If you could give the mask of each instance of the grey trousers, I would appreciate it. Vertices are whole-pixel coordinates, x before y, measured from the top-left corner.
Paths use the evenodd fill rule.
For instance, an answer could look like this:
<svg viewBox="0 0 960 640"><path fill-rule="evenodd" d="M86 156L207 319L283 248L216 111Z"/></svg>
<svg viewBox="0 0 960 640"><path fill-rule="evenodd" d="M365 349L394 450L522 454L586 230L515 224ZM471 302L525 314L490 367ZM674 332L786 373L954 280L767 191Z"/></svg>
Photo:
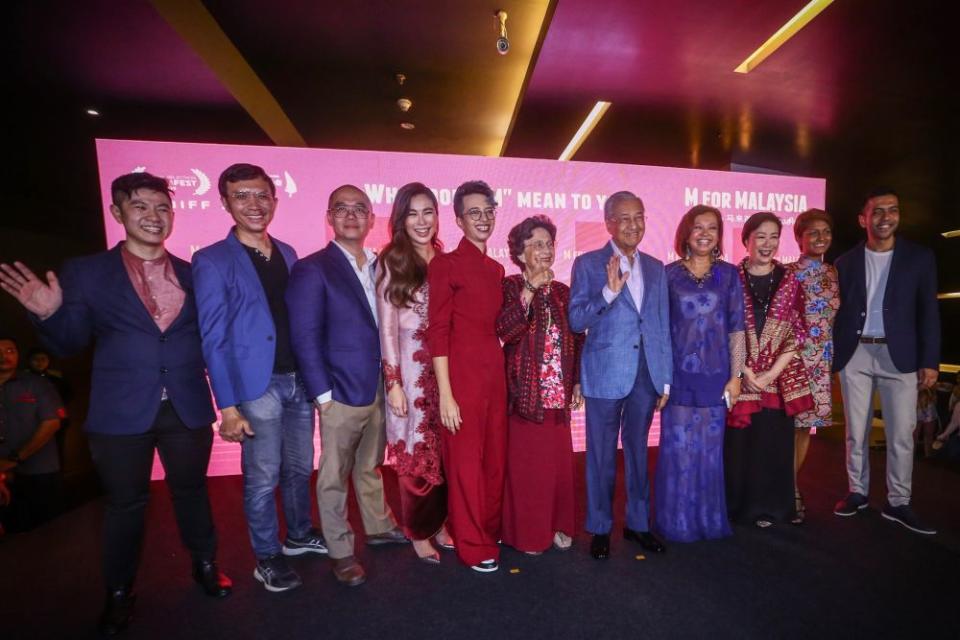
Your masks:
<svg viewBox="0 0 960 640"><path fill-rule="evenodd" d="M887 499L891 506L910 504L914 447L913 435L917 413L917 372L902 373L895 368L886 344L859 344L851 360L839 373L846 421L846 457L849 491L869 496L869 434L872 420L874 392L879 390L886 440Z"/></svg>
<svg viewBox="0 0 960 640"><path fill-rule="evenodd" d="M349 479L352 479L365 531L368 535L384 533L395 527L396 522L385 499L382 479L379 467L383 464L386 442L383 392L381 387L373 404L363 407L353 407L334 401L321 410L321 452L317 482L317 495L323 533L332 559L339 559L354 555L354 534L347 518L347 495Z"/></svg>

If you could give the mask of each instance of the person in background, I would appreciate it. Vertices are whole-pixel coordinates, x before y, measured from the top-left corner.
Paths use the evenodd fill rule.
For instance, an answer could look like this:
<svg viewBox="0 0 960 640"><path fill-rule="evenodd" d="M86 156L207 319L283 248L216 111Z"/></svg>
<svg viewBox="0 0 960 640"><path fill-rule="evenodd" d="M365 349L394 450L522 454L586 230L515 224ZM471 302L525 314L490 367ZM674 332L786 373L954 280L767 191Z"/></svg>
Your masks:
<svg viewBox="0 0 960 640"><path fill-rule="evenodd" d="M63 409L61 400L54 387L48 380L29 371L18 371L19 353L17 344L12 338L0 336L0 472L10 477L8 502L10 507L0 509L0 526L9 533L29 531L53 518L61 512L63 489L61 471L54 435L60 428Z"/></svg>
<svg viewBox="0 0 960 640"><path fill-rule="evenodd" d="M503 351L496 333L496 321L502 302L501 284L504 274L503 266L486 255L487 243L495 228L497 204L492 189L483 181L470 181L460 185L455 192L453 205L456 223L464 233L457 249L434 258L428 273L429 290L427 342L438 384L441 420L445 429L442 435L443 461L448 483L448 522L460 560L475 571L485 573L498 571L506 445L506 388Z"/></svg>
<svg viewBox="0 0 960 640"><path fill-rule="evenodd" d="M425 343L428 318L429 287L427 281L428 268L434 257L443 251L438 236L439 214L436 196L423 183L410 183L400 188L396 194L390 219L390 241L380 254L377 287L377 301L384 382L386 389L386 436L388 453L395 459L401 505L401 521L406 535L412 540L414 551L423 562L437 564L441 558L429 540L434 536L441 547L452 548L453 542L444 526L447 516L447 491L441 456L441 428L438 391L431 359Z"/></svg>
<svg viewBox="0 0 960 640"><path fill-rule="evenodd" d="M537 215L525 219L509 231L508 240L511 259L523 272L503 279L503 301L497 321L497 334L504 343L508 393L508 444L503 509L503 542L533 556L551 547L564 551L571 549L574 530L574 464L569 410L581 408L583 402L579 382L579 362L583 336L572 332L568 324L569 287L555 280L552 268L555 256L556 227L547 216Z"/></svg>
<svg viewBox="0 0 960 640"><path fill-rule="evenodd" d="M618 450L618 437L622 437L627 501L623 539L633 541L649 552L662 553L667 549L649 529L651 511L647 459L647 439L654 412L667 405L673 373L667 284L662 262L637 249L645 234L646 211L642 199L627 190L612 194L604 203L604 221L611 240L599 249L582 254L574 261L569 314L571 331L587 333L581 361L581 384L586 406L587 531L592 534L590 553L596 560L609 557Z"/></svg>
<svg viewBox="0 0 960 640"><path fill-rule="evenodd" d="M939 418L936 403L936 391L932 388L920 388L918 392L917 413L917 425L914 432L915 447L917 442L922 442L924 457L928 458L933 455L933 446L939 422Z"/></svg>
<svg viewBox="0 0 960 640"><path fill-rule="evenodd" d="M791 522L799 525L805 521L806 509L797 480L809 448L811 429L818 429L831 426L833 409L832 390L833 324L840 301L836 269L825 261L825 255L831 246L833 220L824 210L811 209L799 215L794 222L793 232L801 251L800 259L786 266L800 284L803 320L803 340L799 352L808 375L814 407L795 416L794 508L795 512Z"/></svg>
<svg viewBox="0 0 960 640"><path fill-rule="evenodd" d="M878 187L868 194L857 219L868 239L836 260L840 289L841 304L835 323L836 356L833 369L839 373L846 420L848 495L833 508L837 516L853 516L868 505L869 475L869 432L872 424L874 391L879 391L886 441L886 472L887 498L880 515L919 534L934 535L937 530L921 521L911 507L914 438L918 387L931 387L937 383L941 342L935 258L931 250L897 235L901 214L899 196L889 187Z"/></svg>
<svg viewBox="0 0 960 640"><path fill-rule="evenodd" d="M43 342L57 355L69 355L95 343L90 404L85 426L92 456L106 494L102 563L107 599L99 621L100 632L111 636L124 630L130 623L136 598L133 587L143 540L151 472L156 451L160 453L182 540L193 559L193 578L211 598L231 594L232 584L215 563L216 537L207 489L206 474L212 445L214 413L202 354L190 264L166 252L165 241L172 232L174 213L167 180L144 172L122 175L111 182L111 214L124 228L126 239L108 251L66 262L60 279L50 270L44 283L23 263L0 264L0 285L28 310Z"/></svg>
<svg viewBox="0 0 960 640"><path fill-rule="evenodd" d="M744 294L745 331L747 350L741 396L728 415L724 449L728 513L734 522L751 522L762 529L793 518L795 415L814 408L807 372L798 354L802 332L800 284L794 275L776 260L782 224L774 214L760 211L749 218L742 229L741 239L749 254L738 267Z"/></svg>
<svg viewBox="0 0 960 640"><path fill-rule="evenodd" d="M68 408L72 399L72 390L69 384L60 371L51 368L52 358L48 350L39 345L30 349L27 353L27 370L48 380L55 388L62 404L60 427L54 435L61 473L65 465L66 455L66 439L70 424Z"/></svg>
<svg viewBox="0 0 960 640"><path fill-rule="evenodd" d="M740 395L745 353L743 288L736 267L720 259L723 224L720 210L698 204L683 216L676 230L675 251L683 258L665 266L670 305L671 340L673 347L673 378L670 400L661 415L660 444L655 477L655 529L668 540L683 542L720 538L731 535L724 492L723 446L727 407L736 403Z"/></svg>

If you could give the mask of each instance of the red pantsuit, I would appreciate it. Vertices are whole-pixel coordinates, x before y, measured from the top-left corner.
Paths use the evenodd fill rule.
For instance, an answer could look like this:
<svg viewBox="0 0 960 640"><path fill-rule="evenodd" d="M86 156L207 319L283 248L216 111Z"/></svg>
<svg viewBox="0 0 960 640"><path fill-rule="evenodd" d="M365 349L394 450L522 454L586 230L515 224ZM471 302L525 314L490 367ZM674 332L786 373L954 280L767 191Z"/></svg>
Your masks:
<svg viewBox="0 0 960 640"><path fill-rule="evenodd" d="M456 435L442 429L442 449L444 469L448 485L448 527L454 539L460 559L468 565L475 565L485 560L498 559L506 448L506 389L503 354L495 326L502 299L501 286L504 270L500 264L484 255L469 240L463 239L455 250L437 257L431 262L428 277L430 291L427 342L431 357L448 357L451 388L461 414L462 422Z"/></svg>

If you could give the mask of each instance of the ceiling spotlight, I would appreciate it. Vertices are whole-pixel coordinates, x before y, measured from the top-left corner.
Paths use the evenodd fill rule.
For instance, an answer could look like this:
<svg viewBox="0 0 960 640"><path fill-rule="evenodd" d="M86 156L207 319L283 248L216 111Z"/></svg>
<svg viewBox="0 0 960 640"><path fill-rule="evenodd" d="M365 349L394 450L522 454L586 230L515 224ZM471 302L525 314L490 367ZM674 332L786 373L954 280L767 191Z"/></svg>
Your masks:
<svg viewBox="0 0 960 640"><path fill-rule="evenodd" d="M404 122L400 123L401 128L402 128L406 130L411 130L415 129L415 124L411 122Z"/></svg>
<svg viewBox="0 0 960 640"><path fill-rule="evenodd" d="M510 47L510 43L508 39L506 26L507 12L501 9L495 12L494 15L497 19L499 24L499 36L496 42L496 46L497 52L501 55L506 55L509 51Z"/></svg>
<svg viewBox="0 0 960 640"><path fill-rule="evenodd" d="M397 104L401 111L405 113L409 111L413 107L413 102L409 99L404 97L397 100Z"/></svg>
<svg viewBox="0 0 960 640"><path fill-rule="evenodd" d="M93 117L98 117L102 114L99 111L93 108L87 108L85 111L86 114Z"/></svg>
<svg viewBox="0 0 960 640"><path fill-rule="evenodd" d="M406 79L406 76L402 73L397 73L395 77L399 85L403 85Z"/></svg>

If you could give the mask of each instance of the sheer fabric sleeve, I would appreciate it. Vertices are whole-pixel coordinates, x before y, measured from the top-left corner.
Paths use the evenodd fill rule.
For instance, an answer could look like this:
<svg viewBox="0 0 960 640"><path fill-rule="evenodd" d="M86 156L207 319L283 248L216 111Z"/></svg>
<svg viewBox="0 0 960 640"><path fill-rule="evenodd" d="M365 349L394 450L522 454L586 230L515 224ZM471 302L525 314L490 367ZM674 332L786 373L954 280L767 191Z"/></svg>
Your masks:
<svg viewBox="0 0 960 640"><path fill-rule="evenodd" d="M394 384L402 384L400 361L399 330L399 309L383 296L390 282L390 271L384 268L384 277L377 287L376 294L376 302L379 321L379 328L381 348L381 358L383 370L385 388L389 390Z"/></svg>

